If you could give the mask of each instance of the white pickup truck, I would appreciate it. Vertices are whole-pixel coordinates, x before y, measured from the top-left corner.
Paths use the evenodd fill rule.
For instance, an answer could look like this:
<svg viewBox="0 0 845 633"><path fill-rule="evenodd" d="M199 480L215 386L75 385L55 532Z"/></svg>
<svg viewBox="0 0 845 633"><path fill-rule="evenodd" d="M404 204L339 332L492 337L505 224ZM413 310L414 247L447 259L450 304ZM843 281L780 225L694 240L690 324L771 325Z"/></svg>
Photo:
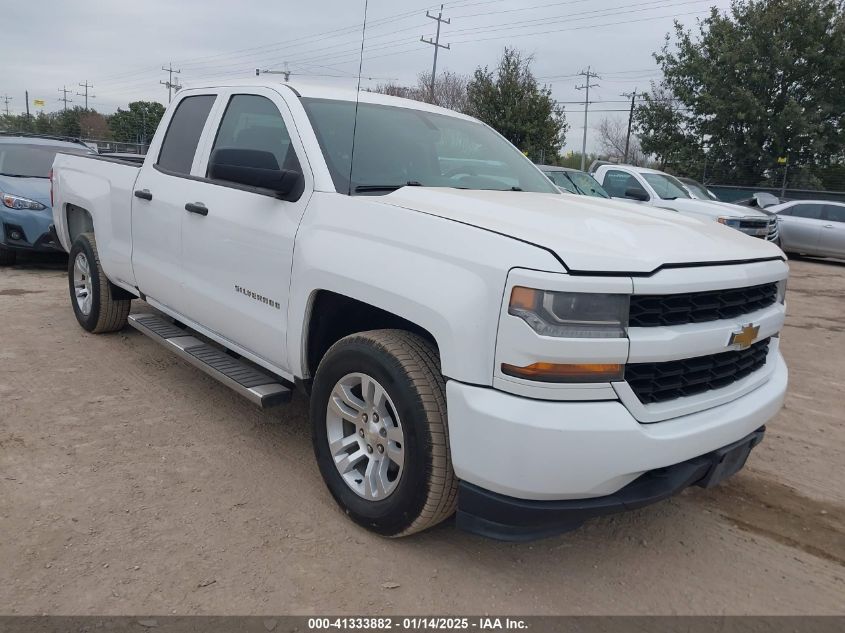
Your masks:
<svg viewBox="0 0 845 633"><path fill-rule="evenodd" d="M131 325L261 406L280 404L296 386L309 395L314 450L322 476L336 501L354 521L385 536L403 536L430 527L457 512L458 527L499 539L529 539L571 529L591 517L645 505L692 485L711 486L740 469L784 399L788 373L779 349L788 267L778 247L718 225L647 209L635 214L616 201L562 195L542 173L495 131L472 118L428 105L371 93L293 84L234 83L179 91L158 128L143 165L94 157L58 155L52 173L55 228L69 255L70 302L81 327L98 334ZM148 304L132 314L130 302L138 297Z"/></svg>
<svg viewBox="0 0 845 633"><path fill-rule="evenodd" d="M675 177L657 170L629 165L604 163L598 165L593 172L594 177L612 197L638 202L646 205L673 211L708 222L718 222L752 236L777 243L779 235L777 218L756 209L714 200L702 200L692 196L686 186Z"/></svg>

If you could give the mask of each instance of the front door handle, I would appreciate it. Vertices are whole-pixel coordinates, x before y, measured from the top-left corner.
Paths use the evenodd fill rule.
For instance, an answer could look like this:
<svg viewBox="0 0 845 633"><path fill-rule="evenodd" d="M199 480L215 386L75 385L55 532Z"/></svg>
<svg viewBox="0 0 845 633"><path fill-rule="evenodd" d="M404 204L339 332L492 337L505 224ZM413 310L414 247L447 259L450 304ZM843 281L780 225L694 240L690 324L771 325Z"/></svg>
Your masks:
<svg viewBox="0 0 845 633"><path fill-rule="evenodd" d="M134 190L134 196L141 199L148 200L152 200L153 197L151 192L147 189L140 190Z"/></svg>
<svg viewBox="0 0 845 633"><path fill-rule="evenodd" d="M204 216L208 216L208 208L201 202L194 203L185 203L185 209L189 212Z"/></svg>
<svg viewBox="0 0 845 633"><path fill-rule="evenodd" d="M829 229L830 228L834 228L834 225L830 224L826 224L828 225L824 225L823 228Z"/></svg>

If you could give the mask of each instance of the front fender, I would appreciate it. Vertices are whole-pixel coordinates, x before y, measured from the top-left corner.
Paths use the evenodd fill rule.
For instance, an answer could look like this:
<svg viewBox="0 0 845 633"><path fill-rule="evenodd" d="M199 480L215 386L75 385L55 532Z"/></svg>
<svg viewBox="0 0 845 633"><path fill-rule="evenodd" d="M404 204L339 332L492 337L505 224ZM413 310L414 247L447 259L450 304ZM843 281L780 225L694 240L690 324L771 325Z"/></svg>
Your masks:
<svg viewBox="0 0 845 633"><path fill-rule="evenodd" d="M315 291L328 290L366 303L401 317L430 332L439 347L443 374L448 377L476 384L492 385L496 332L508 270L516 265L562 273L561 264L549 253L537 247L475 227L378 202L378 197L352 197L318 192L311 201L298 233L295 247L289 308L288 353L294 374L302 378L308 374L305 347L310 306Z"/></svg>

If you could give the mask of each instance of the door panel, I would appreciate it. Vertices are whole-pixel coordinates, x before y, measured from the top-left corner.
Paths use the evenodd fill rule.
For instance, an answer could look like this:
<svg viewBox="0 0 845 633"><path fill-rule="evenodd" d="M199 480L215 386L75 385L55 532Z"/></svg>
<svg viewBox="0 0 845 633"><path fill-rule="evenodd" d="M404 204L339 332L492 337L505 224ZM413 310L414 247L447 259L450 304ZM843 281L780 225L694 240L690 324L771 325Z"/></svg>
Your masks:
<svg viewBox="0 0 845 633"><path fill-rule="evenodd" d="M170 120L155 166L143 166L135 185L136 194L132 199L132 265L139 289L152 299L177 311L184 309L183 278L181 260L182 223L185 212L183 199L186 195L186 188L191 181L184 177L190 172L202 130L216 96L212 95L185 96L179 103Z"/></svg>
<svg viewBox="0 0 845 633"><path fill-rule="evenodd" d="M783 250L808 253L814 253L818 252L821 232L823 206L816 204L797 204L787 209L788 215L783 211L779 216L781 220L780 231Z"/></svg>
<svg viewBox="0 0 845 633"><path fill-rule="evenodd" d="M821 253L836 257L845 257L845 206L833 205L825 205L825 219L822 224L819 249Z"/></svg>
<svg viewBox="0 0 845 633"><path fill-rule="evenodd" d="M282 200L266 191L204 178L198 185L194 198L181 202L203 202L208 210L207 216L184 212L182 222L182 240L185 286L188 305L186 316L280 369L288 368L285 341L289 287L295 235L307 202L307 193L294 202ZM268 90L262 94L231 94L209 154L213 158L218 149L258 150L273 155L266 158L280 167L302 172L296 151L302 155L298 139L292 140L287 130L291 128L286 106L279 96ZM311 191L310 177L307 173L305 192Z"/></svg>

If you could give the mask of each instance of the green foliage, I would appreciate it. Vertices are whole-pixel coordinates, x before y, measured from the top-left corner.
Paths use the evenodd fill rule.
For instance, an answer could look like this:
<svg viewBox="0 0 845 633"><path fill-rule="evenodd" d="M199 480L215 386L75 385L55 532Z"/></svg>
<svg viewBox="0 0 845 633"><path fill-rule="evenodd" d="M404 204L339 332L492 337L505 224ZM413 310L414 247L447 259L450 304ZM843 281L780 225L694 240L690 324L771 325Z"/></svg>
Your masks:
<svg viewBox="0 0 845 633"><path fill-rule="evenodd" d="M710 15L699 23L697 32L686 31L676 22L674 44L668 34L663 49L654 55L665 76L635 115L644 151L656 154L661 164L683 173L703 164L706 152L706 172L723 182L754 185L777 180L783 170L777 166L779 157L789 157L790 172L809 185L819 180L812 174L842 162L845 152L845 13L840 3L833 0L734 0L726 15L713 8Z"/></svg>
<svg viewBox="0 0 845 633"><path fill-rule="evenodd" d="M480 119L495 129L533 160L538 161L552 161L556 159L565 141L565 135L568 128L563 108L555 103L548 86L539 86L530 69L532 57L523 57L516 49L506 48L495 71L478 67L467 87L467 113Z"/></svg>
<svg viewBox="0 0 845 633"><path fill-rule="evenodd" d="M26 114L3 116L0 120L0 128L7 131L46 134L44 135L82 137L82 129L80 125L80 118L97 114L91 110L86 111L83 107L75 107L70 109L46 114L42 112L28 117Z"/></svg>
<svg viewBox="0 0 845 633"><path fill-rule="evenodd" d="M129 104L129 110L118 108L117 112L109 117L108 123L115 141L126 142L149 143L165 111L165 106L157 102L151 101L137 101Z"/></svg>

